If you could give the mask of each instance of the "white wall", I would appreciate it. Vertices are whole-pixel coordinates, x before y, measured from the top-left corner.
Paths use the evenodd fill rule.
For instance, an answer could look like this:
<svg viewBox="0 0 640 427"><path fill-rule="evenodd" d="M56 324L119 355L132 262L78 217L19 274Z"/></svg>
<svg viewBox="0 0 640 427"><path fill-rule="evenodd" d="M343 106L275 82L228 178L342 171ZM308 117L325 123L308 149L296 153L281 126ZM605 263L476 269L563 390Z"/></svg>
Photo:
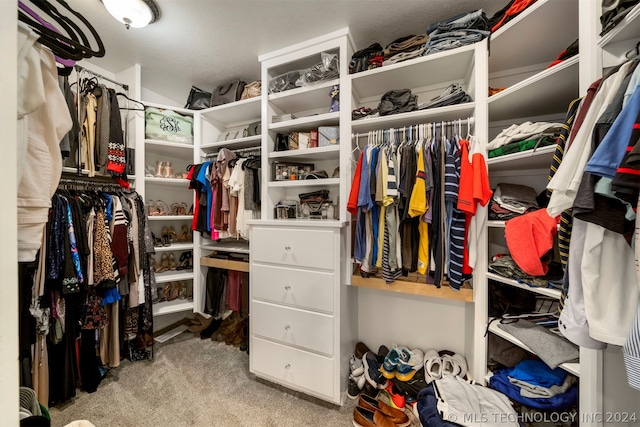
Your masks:
<svg viewBox="0 0 640 427"><path fill-rule="evenodd" d="M17 196L16 190L17 186L16 148L17 134L16 123L17 89L16 85L17 79L17 17L16 10L17 2L13 0L1 0L0 5L0 28L9 29L0 31L0 50L3 56L3 62L0 70L0 115L3 119L2 132L3 139L2 150L2 165L0 169L0 178L1 186L0 195L4 208L0 209L0 232L2 236L2 250L0 254L0 271L2 271L2 281L0 285L0 419L2 424L9 426L18 425L19 396L18 355L18 290L17 267L17 212L15 208Z"/></svg>

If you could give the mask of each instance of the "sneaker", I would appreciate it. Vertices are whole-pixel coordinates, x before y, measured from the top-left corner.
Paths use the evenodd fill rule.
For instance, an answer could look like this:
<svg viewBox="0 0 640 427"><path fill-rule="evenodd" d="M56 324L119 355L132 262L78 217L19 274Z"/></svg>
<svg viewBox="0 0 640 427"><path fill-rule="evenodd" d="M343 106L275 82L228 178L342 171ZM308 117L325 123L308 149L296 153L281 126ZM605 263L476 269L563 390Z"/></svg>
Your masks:
<svg viewBox="0 0 640 427"><path fill-rule="evenodd" d="M376 398L379 392L379 390L375 387L371 385L368 381L365 381L364 388L363 386L362 392L363 394L373 398Z"/></svg>
<svg viewBox="0 0 640 427"><path fill-rule="evenodd" d="M350 362L350 373L355 377L361 376L364 372L364 368L363 363L361 358L357 358L355 355L351 355Z"/></svg>
<svg viewBox="0 0 640 427"><path fill-rule="evenodd" d="M434 380L442 378L443 365L442 360L439 354L436 350L428 350L425 354L424 359L424 363L425 379L429 384Z"/></svg>
<svg viewBox="0 0 640 427"><path fill-rule="evenodd" d="M401 347L393 346L391 350L387 354L384 359L381 365L380 370L382 374L385 378L391 379L395 377L395 373L396 367L400 360L403 360L407 358L407 354L403 351L406 349L408 351L405 347Z"/></svg>
<svg viewBox="0 0 640 427"><path fill-rule="evenodd" d="M418 369L423 368L424 354L420 349L408 350L410 349L402 349L405 354L405 358L400 359L396 367L395 377L401 381L408 381L412 379Z"/></svg>
<svg viewBox="0 0 640 427"><path fill-rule="evenodd" d="M403 410L405 406L406 402L405 397L403 392L398 389L391 380L388 385L385 389L388 394L389 394L392 407Z"/></svg>
<svg viewBox="0 0 640 427"><path fill-rule="evenodd" d="M378 361L377 356L371 352L367 352L363 358L364 368L365 368L364 373L366 379L369 384L375 388L383 389L387 386L387 382L380 371L380 365Z"/></svg>
<svg viewBox="0 0 640 427"><path fill-rule="evenodd" d="M350 375L349 378L347 392L347 396L348 398L353 400L357 399L360 394L360 389L357 384L355 378Z"/></svg>

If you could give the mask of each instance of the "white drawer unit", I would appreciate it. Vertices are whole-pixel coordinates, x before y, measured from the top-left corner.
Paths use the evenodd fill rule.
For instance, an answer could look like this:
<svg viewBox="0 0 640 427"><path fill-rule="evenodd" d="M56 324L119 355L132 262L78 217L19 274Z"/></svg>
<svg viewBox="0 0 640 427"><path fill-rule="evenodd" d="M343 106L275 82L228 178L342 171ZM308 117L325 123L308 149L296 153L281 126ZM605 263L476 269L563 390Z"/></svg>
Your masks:
<svg viewBox="0 0 640 427"><path fill-rule="evenodd" d="M253 301L251 314L253 319L261 319L254 323L253 330L254 335L263 337L327 355L332 355L334 338L333 327L334 320L332 315L323 314L261 302Z"/></svg>
<svg viewBox="0 0 640 427"><path fill-rule="evenodd" d="M274 382L287 384L294 389L312 394L322 398L332 398L334 394L334 360L330 358L275 343L258 338L253 338L251 345L251 353L257 353L259 357L253 357L253 369Z"/></svg>
<svg viewBox="0 0 640 427"><path fill-rule="evenodd" d="M273 266L255 263L252 267L251 276L257 277L253 284L253 298L261 300L329 313L334 313L334 272L311 271L283 266Z"/></svg>
<svg viewBox="0 0 640 427"><path fill-rule="evenodd" d="M255 261L296 266L331 270L335 267L334 258L334 233L330 230L271 228L256 228L253 232L252 242L256 240L264 243L256 247L252 244L252 259Z"/></svg>

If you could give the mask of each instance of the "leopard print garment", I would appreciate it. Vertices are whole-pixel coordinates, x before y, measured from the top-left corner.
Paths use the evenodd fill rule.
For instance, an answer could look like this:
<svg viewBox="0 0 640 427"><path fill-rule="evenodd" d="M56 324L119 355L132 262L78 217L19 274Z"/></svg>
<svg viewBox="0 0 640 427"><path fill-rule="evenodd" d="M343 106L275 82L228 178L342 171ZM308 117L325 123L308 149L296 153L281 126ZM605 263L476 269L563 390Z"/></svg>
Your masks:
<svg viewBox="0 0 640 427"><path fill-rule="evenodd" d="M97 210L94 225L94 283L97 285L106 280L115 281L114 272L112 264L112 254L106 222L105 212L101 210Z"/></svg>

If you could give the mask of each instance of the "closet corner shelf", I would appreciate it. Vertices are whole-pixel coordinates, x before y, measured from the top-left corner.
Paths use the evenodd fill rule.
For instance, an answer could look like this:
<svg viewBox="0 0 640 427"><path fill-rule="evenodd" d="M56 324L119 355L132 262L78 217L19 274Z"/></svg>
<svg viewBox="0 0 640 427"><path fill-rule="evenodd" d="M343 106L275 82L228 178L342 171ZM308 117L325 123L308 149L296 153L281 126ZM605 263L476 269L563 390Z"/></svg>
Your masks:
<svg viewBox="0 0 640 427"><path fill-rule="evenodd" d="M155 274L156 279L156 283L165 283L175 281L188 280L192 280L194 276L193 270L172 270L174 271L169 271Z"/></svg>
<svg viewBox="0 0 640 427"><path fill-rule="evenodd" d="M284 133L295 131L303 131L313 129L319 126L331 125L338 126L339 120L339 112L333 112L329 113L326 113L308 116L281 122L273 123L269 126L269 130Z"/></svg>
<svg viewBox="0 0 640 427"><path fill-rule="evenodd" d="M310 161L319 160L338 159L340 152L340 145L336 144L337 145L332 145L314 148L310 148L302 149L272 152L268 154L268 158L273 159L281 159L294 158L299 161L308 160Z"/></svg>
<svg viewBox="0 0 640 427"><path fill-rule="evenodd" d="M622 41L640 38L640 4L636 4L633 8L615 27L597 41L599 47L605 49L610 45ZM630 48L634 46L629 46L626 48Z"/></svg>
<svg viewBox="0 0 640 427"><path fill-rule="evenodd" d="M275 188L298 187L307 187L314 186L312 187L323 186L340 186L340 178L327 178L325 179L315 179L293 180L271 181L267 184L269 188Z"/></svg>
<svg viewBox="0 0 640 427"><path fill-rule="evenodd" d="M533 116L554 113L565 113L568 103L579 96L579 54L549 68L544 70L488 98L488 105L490 122L513 119L528 116Z"/></svg>
<svg viewBox="0 0 640 427"><path fill-rule="evenodd" d="M578 37L579 16L578 11L578 0L539 0L529 6L519 14L491 35L489 62L489 73L499 71L518 68L528 65L550 62L570 43ZM513 54L521 51L525 43L527 47L527 55ZM554 37L531 37L531 35L543 35L552 33Z"/></svg>
<svg viewBox="0 0 640 427"><path fill-rule="evenodd" d="M261 96L251 98L200 110L200 113L203 120L211 120L227 126L241 122L252 121L256 121L260 120L261 110Z"/></svg>
<svg viewBox="0 0 640 427"><path fill-rule="evenodd" d="M490 325L488 330L496 335L501 337L514 344L535 355L535 353L523 343L519 340L510 334L503 330L498 327L498 322L492 322ZM580 376L580 365L578 361L574 363L564 363L558 366L562 369L578 377Z"/></svg>
<svg viewBox="0 0 640 427"><path fill-rule="evenodd" d="M432 122L447 121L474 116L475 106L475 102L460 104L436 108L428 109L377 117L367 118L351 121L351 127L353 132L364 132L372 130L378 130L393 127L400 127Z"/></svg>
<svg viewBox="0 0 640 427"><path fill-rule="evenodd" d="M154 248L156 252L160 252L181 251L187 251L192 250L194 246L193 243L173 243L169 246L155 246Z"/></svg>
<svg viewBox="0 0 640 427"><path fill-rule="evenodd" d="M309 109L309 107L315 107L328 104L330 88L335 85L339 85L339 78L286 91L276 93L268 95L268 99L269 103L284 111L290 112L303 111Z"/></svg>
<svg viewBox="0 0 640 427"><path fill-rule="evenodd" d="M551 164L552 158L556 148L556 144L539 148L535 150L528 150L520 152L487 159L487 165L490 172L506 170L512 170L535 169L549 167Z"/></svg>
<svg viewBox="0 0 640 427"><path fill-rule="evenodd" d="M190 221L193 219L193 215L158 215L154 216L147 216L148 220L155 221L165 221L169 220L174 221L179 220L186 221Z"/></svg>
<svg viewBox="0 0 640 427"><path fill-rule="evenodd" d="M461 82L466 82L475 56L476 43L462 47L428 55L350 75L354 94L361 100L380 96L388 91L400 88L415 88L433 85L440 85L444 88L454 81Z"/></svg>
<svg viewBox="0 0 640 427"><path fill-rule="evenodd" d="M211 258L206 256L200 258L200 266L213 267L222 269L231 270L245 272L249 272L249 262L238 261L223 259Z"/></svg>
<svg viewBox="0 0 640 427"><path fill-rule="evenodd" d="M351 278L351 286L406 294L417 295L428 297L469 302L473 302L473 289L465 288L455 291L445 284L440 289L433 285L422 283L397 280L388 285L383 279L374 277L364 278L359 275L353 275Z"/></svg>
<svg viewBox="0 0 640 427"><path fill-rule="evenodd" d="M150 184L159 185L176 186L183 187L187 190L190 182L188 179L169 178L155 177L145 177L145 183Z"/></svg>
<svg viewBox="0 0 640 427"><path fill-rule="evenodd" d="M259 147L261 140L261 135L257 135L245 137L224 141L220 141L202 144L200 147L201 150L207 152L212 152L216 151L221 148L227 148L231 150L242 148Z"/></svg>
<svg viewBox="0 0 640 427"><path fill-rule="evenodd" d="M486 275L487 279L493 280L498 282L522 289L530 292L535 293L549 297L559 300L561 296L561 292L559 290L550 288L543 288L531 286L525 285L527 284L522 284L513 279L503 277L497 274L491 272L487 272Z"/></svg>
<svg viewBox="0 0 640 427"><path fill-rule="evenodd" d="M160 302L153 304L153 316L157 316L162 315L187 311L192 311L194 307L193 301L186 300L182 299L177 299L172 301Z"/></svg>

